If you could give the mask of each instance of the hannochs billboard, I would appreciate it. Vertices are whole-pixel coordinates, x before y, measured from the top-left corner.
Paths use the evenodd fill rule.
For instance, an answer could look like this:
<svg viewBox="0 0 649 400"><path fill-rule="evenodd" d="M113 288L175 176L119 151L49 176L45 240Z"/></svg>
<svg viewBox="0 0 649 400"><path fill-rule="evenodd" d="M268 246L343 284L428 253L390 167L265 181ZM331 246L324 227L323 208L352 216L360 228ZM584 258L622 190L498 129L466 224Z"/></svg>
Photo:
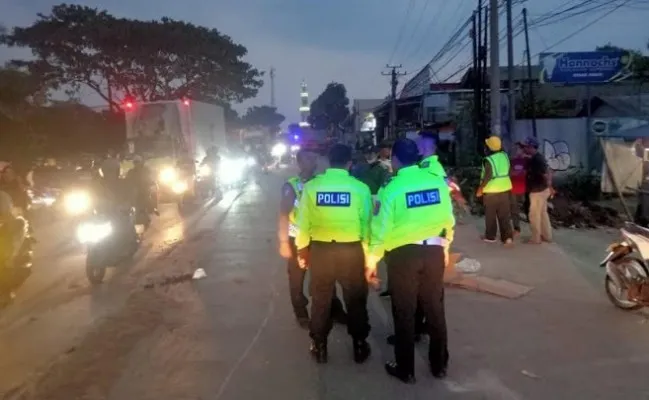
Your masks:
<svg viewBox="0 0 649 400"><path fill-rule="evenodd" d="M596 51L590 52L546 53L541 53L539 57L540 72L539 83L570 84L590 84L620 81L631 76L632 57L630 53L619 51Z"/></svg>

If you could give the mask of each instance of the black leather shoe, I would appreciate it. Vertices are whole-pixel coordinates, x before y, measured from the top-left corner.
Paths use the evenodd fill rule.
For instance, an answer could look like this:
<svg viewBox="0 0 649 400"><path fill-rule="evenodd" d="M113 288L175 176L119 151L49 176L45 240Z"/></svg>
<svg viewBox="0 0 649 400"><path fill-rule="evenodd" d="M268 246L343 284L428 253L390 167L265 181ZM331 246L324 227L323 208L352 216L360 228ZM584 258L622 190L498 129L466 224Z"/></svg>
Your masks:
<svg viewBox="0 0 649 400"><path fill-rule="evenodd" d="M390 345L395 345L396 338L395 335L391 335L387 337L387 343ZM420 334L416 334L414 338L415 343L419 343L421 340L421 336Z"/></svg>
<svg viewBox="0 0 649 400"><path fill-rule="evenodd" d="M311 341L310 351L317 363L322 364L327 363L328 359L327 344L313 341Z"/></svg>
<svg viewBox="0 0 649 400"><path fill-rule="evenodd" d="M347 314L343 311L342 310L338 311L332 312L332 316L335 323L342 325L347 325Z"/></svg>
<svg viewBox="0 0 649 400"><path fill-rule="evenodd" d="M310 324L309 318L297 318L297 322L300 327L304 329L308 329L309 327L309 322Z"/></svg>
<svg viewBox="0 0 649 400"><path fill-rule="evenodd" d="M385 369L387 373L391 376L396 378L407 384L412 384L417 383L413 373L406 373L399 369L395 362L389 362L385 364Z"/></svg>
<svg viewBox="0 0 649 400"><path fill-rule="evenodd" d="M353 344L354 357L354 361L359 364L364 363L369 357L371 353L371 349L368 343L364 340L355 340Z"/></svg>
<svg viewBox="0 0 649 400"><path fill-rule="evenodd" d="M381 297L390 297L391 295L390 291L388 290L386 290L382 292L378 295Z"/></svg>
<svg viewBox="0 0 649 400"><path fill-rule="evenodd" d="M442 368L433 368L431 365L430 369L433 376L438 379L444 379L447 375L447 369L446 367Z"/></svg>

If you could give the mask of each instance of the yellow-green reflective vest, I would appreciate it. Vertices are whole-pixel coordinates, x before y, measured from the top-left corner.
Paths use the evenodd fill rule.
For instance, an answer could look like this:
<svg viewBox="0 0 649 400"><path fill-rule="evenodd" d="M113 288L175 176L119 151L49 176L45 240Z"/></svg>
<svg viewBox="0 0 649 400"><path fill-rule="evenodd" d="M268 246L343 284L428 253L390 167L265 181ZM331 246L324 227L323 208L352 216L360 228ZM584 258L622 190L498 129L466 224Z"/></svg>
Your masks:
<svg viewBox="0 0 649 400"><path fill-rule="evenodd" d="M295 193L295 198L293 208L288 216L289 220L289 237L295 237L297 233L297 228L296 224L297 216L297 208L303 189L303 183L299 177L292 177L288 179L287 183L291 186Z"/></svg>
<svg viewBox="0 0 649 400"><path fill-rule="evenodd" d="M512 185L510 177L510 160L506 153L501 151L493 154L485 158L490 163L492 175L490 180L483 189L483 193L500 193L512 190ZM485 172L483 167L481 179L484 177Z"/></svg>

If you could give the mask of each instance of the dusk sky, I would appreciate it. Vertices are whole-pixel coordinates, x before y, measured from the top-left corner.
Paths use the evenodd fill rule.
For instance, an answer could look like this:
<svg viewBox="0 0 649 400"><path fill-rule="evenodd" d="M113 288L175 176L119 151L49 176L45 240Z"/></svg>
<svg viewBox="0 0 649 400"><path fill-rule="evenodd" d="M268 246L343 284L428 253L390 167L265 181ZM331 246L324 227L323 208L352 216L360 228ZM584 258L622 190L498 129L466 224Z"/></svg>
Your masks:
<svg viewBox="0 0 649 400"><path fill-rule="evenodd" d="M476 4L474 0L395 0L382 2L374 0L330 0L322 2L299 0L124 0L98 1L87 0L70 2L106 9L117 16L144 19L156 19L165 16L219 29L249 49L248 61L260 70L268 70L270 66L276 67L276 99L279 110L291 122L299 119L299 86L303 77L308 83L312 101L328 82L335 81L345 84L349 98L384 98L389 92L388 78L381 75L387 62L402 63L406 72L416 72L435 54L458 26L469 17ZM649 14L649 1L631 0L626 6L556 47L552 51L583 51L608 42L624 47L645 49L649 34L646 25ZM0 22L8 27L31 24L37 12L48 13L52 6L61 2L53 0L0 0ZM604 13L599 11L549 26L530 29L532 55L555 43ZM563 4L582 2L575 0L527 0L527 5L531 18L555 9ZM468 47L437 74L442 80L471 59ZM270 103L270 87L267 81L257 97L236 108L240 110L251 104L261 105ZM389 60L411 2L408 23L394 57ZM521 63L524 47L523 34L515 40L515 60ZM0 47L0 61L27 54ZM95 96L87 95L83 98L89 105L98 105L102 102ZM449 61L450 54L432 67L436 70ZM519 19L523 5L515 5L514 16ZM503 45L502 60L506 60Z"/></svg>

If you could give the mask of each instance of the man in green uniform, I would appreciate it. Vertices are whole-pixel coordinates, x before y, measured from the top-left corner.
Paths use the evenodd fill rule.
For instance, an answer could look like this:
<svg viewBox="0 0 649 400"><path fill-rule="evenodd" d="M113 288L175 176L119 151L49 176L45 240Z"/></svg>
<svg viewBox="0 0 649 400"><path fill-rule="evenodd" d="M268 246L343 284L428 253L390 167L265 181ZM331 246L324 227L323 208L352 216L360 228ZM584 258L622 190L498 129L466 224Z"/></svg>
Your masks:
<svg viewBox="0 0 649 400"><path fill-rule="evenodd" d="M348 171L351 165L352 151L350 147L337 143L331 149L328 156L330 167L322 174L317 176L305 184L297 211L297 234L295 242L298 250L298 260L302 266L308 265L311 273L311 318L310 323L311 351L318 363L327 363L327 338L331 328L330 312L333 290L337 281L342 287L348 318L348 332L353 339L354 359L358 364L364 362L370 356L370 348L366 340L370 330L367 308L368 285L364 276L364 248L369 238L369 220L371 215L372 205L370 190L365 184L350 176Z"/></svg>
<svg viewBox="0 0 649 400"><path fill-rule="evenodd" d="M430 338L429 351L429 361L432 374L440 379L445 376L448 362L447 335L444 306L444 290L443 275L446 262L445 249L453 238L453 230L455 222L449 189L444 179L436 177L417 165L419 157L416 143L408 139L399 139L393 146L393 168L398 171L396 176L381 190L371 226L371 235L366 273L366 280L375 281L377 263L385 254L392 297L392 308L395 330L395 362L387 363L384 368L391 375L407 383L414 383L414 361L415 314L418 302L425 316L426 330Z"/></svg>
<svg viewBox="0 0 649 400"><path fill-rule="evenodd" d="M481 182L476 193L477 197L484 197L483 202L485 210L485 222L486 228L483 240L486 242L492 243L496 241L496 236L499 229L501 239L504 244L509 245L513 244L513 231L511 221L511 216L510 197L512 186L510 175L510 161L508 155L502 149L502 144L499 136L490 136L485 142L488 150L488 154L483 163L482 176Z"/></svg>
<svg viewBox="0 0 649 400"><path fill-rule="evenodd" d="M429 131L420 131L417 145L421 158L420 166L431 173L446 179L447 175L444 168L440 162L437 154L436 153L436 139L435 134Z"/></svg>
<svg viewBox="0 0 649 400"><path fill-rule="evenodd" d="M367 184L371 191L372 195L376 195L381 187L391 176L391 166L389 165L390 155L390 146L386 144L382 144L378 150L377 158L368 160L369 165L358 177L363 183Z"/></svg>
<svg viewBox="0 0 649 400"><path fill-rule="evenodd" d="M282 188L282 195L281 199L277 233L279 244L279 254L287 260L287 269L291 302L295 316L300 326L307 328L309 324L309 316L307 310L308 300L304 293L304 281L307 269L299 267L297 257L297 251L295 247L295 237L297 233L296 218L296 208L302 193L303 185L314 176L317 166L317 154L309 149L302 149L295 155L300 175L289 178ZM341 302L335 294L335 287L332 302L332 316L338 323L346 323L346 316Z"/></svg>

